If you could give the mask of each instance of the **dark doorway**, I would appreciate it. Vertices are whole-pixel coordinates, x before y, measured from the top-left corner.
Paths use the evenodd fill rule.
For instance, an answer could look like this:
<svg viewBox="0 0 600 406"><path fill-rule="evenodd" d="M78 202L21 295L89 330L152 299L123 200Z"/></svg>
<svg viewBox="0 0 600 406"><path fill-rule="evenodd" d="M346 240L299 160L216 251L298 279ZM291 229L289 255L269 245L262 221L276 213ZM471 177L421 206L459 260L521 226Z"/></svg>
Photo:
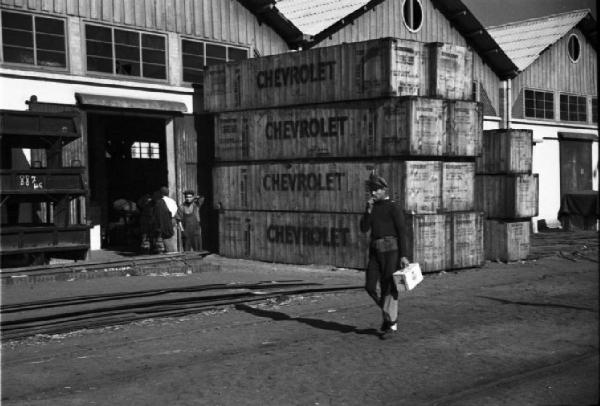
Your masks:
<svg viewBox="0 0 600 406"><path fill-rule="evenodd" d="M592 190L592 142L585 140L560 139L560 192L562 197L567 193L588 190Z"/></svg>
<svg viewBox="0 0 600 406"><path fill-rule="evenodd" d="M126 246L134 247L137 240L136 229L137 213L129 202L135 203L146 193L150 194L168 184L167 162L166 155L165 119L147 116L94 114L89 112L87 123L88 132L90 184L90 213L93 224L101 224L103 248Z"/></svg>

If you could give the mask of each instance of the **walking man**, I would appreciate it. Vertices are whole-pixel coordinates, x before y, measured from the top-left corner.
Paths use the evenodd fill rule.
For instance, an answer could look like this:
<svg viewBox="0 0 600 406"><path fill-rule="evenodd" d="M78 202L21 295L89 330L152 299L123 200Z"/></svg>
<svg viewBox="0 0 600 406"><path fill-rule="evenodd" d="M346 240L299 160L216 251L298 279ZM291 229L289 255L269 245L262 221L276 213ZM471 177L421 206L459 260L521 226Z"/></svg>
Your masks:
<svg viewBox="0 0 600 406"><path fill-rule="evenodd" d="M382 310L383 320L381 328L383 339L397 331L398 299L398 292L393 279L393 272L409 264L408 259L402 255L400 239L404 230L403 216L400 206L391 199L388 194L388 185L384 178L373 174L366 183L371 195L367 202L366 209L360 221L360 228L362 232L370 232L369 258L366 273L365 290ZM378 293L377 287L378 283L380 288Z"/></svg>

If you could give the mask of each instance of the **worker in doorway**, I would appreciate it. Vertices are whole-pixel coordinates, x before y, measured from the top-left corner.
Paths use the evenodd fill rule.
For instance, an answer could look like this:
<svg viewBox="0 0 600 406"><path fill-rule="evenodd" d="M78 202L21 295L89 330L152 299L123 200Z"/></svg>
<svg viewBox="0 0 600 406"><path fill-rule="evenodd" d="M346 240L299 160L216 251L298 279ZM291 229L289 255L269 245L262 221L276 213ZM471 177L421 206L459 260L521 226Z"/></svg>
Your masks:
<svg viewBox="0 0 600 406"><path fill-rule="evenodd" d="M184 251L202 251L202 243L200 219L200 209L204 201L204 197L195 194L195 192L191 190L187 190L183 192L184 198L184 202L180 205L176 215L176 220L182 234Z"/></svg>
<svg viewBox="0 0 600 406"><path fill-rule="evenodd" d="M404 230L403 216L400 206L388 196L388 185L385 179L372 173L366 183L370 194L365 211L360 221L360 228L362 232L370 232L369 258L366 273L365 290L382 310L383 320L381 328L383 339L391 336L397 329L398 303L398 291L393 279L393 272L409 264L408 259L402 255L400 239ZM379 293L377 288L379 284Z"/></svg>
<svg viewBox="0 0 600 406"><path fill-rule="evenodd" d="M159 190L161 198L156 201L155 214L156 224L158 228L159 239L161 237L165 252L177 252L177 247L176 222L175 218L178 209L177 204L173 199L169 197L169 189L166 187L161 187Z"/></svg>

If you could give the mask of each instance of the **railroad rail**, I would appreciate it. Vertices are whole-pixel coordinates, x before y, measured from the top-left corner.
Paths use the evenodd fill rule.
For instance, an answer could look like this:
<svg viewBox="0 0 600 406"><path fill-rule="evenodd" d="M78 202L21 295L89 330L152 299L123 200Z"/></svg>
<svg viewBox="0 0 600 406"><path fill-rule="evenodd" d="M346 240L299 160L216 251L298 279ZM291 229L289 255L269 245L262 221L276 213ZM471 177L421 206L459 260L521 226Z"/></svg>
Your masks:
<svg viewBox="0 0 600 406"><path fill-rule="evenodd" d="M327 285L291 280L248 284L237 283L200 285L166 289L159 289L131 292L89 295L38 301L2 306L0 328L2 341L15 340L38 334L55 334L84 329L96 328L112 325L124 324L144 319L163 317L177 317L203 311L212 310L235 304L255 302L277 297L318 293L330 293L363 289L363 286L345 285Z"/></svg>

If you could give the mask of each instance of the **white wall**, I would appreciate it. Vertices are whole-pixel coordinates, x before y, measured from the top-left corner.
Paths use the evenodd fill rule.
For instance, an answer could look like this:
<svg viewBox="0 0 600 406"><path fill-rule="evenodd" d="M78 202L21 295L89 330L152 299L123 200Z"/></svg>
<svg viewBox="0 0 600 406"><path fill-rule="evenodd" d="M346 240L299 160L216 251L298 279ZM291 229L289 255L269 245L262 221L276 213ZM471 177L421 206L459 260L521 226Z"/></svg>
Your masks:
<svg viewBox="0 0 600 406"><path fill-rule="evenodd" d="M25 110L29 107L24 102L35 94L40 102L68 104L76 104L75 92L110 96L114 96L165 101L180 102L185 104L189 113L193 111L192 89L161 85L143 84L102 79L86 80L79 80L83 78L66 75L34 73L36 77L46 78L47 80L24 78L0 77L0 109ZM15 73L14 69L10 71L0 69L0 73L6 72Z"/></svg>
<svg viewBox="0 0 600 406"><path fill-rule="evenodd" d="M532 219L535 226L538 219L545 219L549 227L558 227L559 223L557 219L557 215L560 208L560 156L559 149L558 132L585 133L598 134L598 130L580 129L565 127L554 127L520 123L512 123L512 128L519 129L532 129L534 141L542 141L534 143L533 152L533 173L539 174L539 212L538 216ZM598 191L598 142L592 142L592 161L593 189Z"/></svg>

